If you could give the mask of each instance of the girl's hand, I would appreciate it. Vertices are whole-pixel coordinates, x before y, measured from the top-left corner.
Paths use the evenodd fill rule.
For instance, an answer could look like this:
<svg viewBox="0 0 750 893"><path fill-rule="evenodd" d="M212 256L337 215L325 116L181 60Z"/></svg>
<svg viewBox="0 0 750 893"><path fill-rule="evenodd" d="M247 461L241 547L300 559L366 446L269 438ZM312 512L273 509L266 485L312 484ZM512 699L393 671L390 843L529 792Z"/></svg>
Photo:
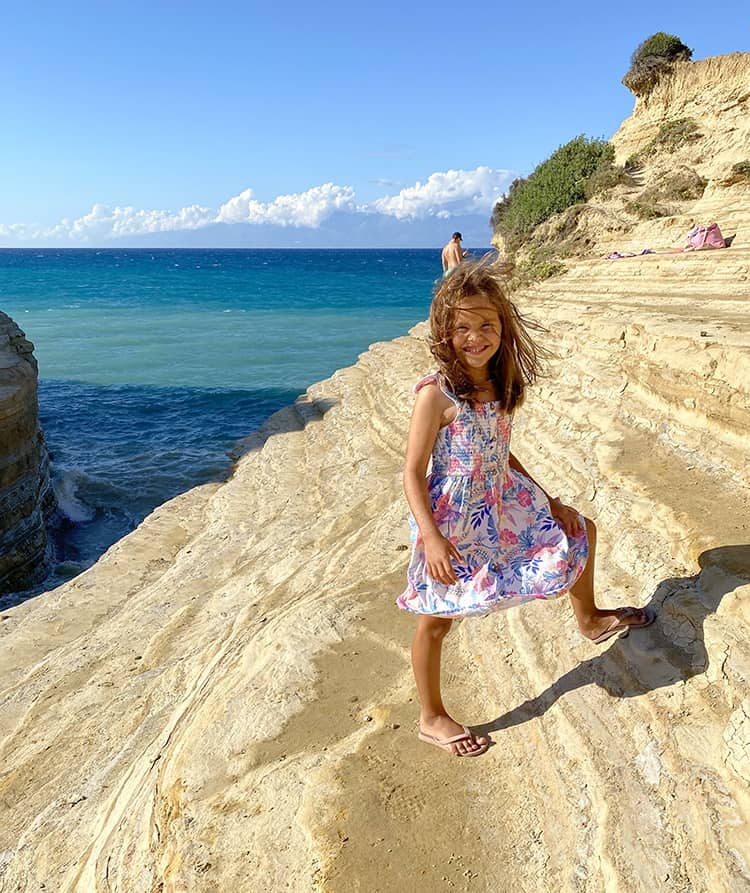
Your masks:
<svg viewBox="0 0 750 893"><path fill-rule="evenodd" d="M461 562L461 557L455 545L438 533L424 539L424 547L427 572L434 579L446 585L457 584L457 577L451 563L451 559Z"/></svg>
<svg viewBox="0 0 750 893"><path fill-rule="evenodd" d="M556 519L567 535L573 537L580 535L582 528L577 510L572 507L563 504L559 498L550 499L550 508L552 516Z"/></svg>

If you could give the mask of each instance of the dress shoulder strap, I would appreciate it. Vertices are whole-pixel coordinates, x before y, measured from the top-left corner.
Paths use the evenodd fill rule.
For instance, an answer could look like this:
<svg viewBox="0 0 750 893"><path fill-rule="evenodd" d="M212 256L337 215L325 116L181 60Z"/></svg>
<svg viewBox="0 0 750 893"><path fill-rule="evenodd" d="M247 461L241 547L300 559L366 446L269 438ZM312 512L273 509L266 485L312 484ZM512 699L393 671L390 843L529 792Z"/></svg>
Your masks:
<svg viewBox="0 0 750 893"><path fill-rule="evenodd" d="M413 387L413 391L416 395L424 386L431 384L439 384L439 376L437 372L431 372L420 379Z"/></svg>
<svg viewBox="0 0 750 893"><path fill-rule="evenodd" d="M413 389L415 394L419 392L423 387L429 384L436 384L444 394L448 397L460 408L463 402L451 391L443 375L436 371L430 373L422 378L415 384Z"/></svg>

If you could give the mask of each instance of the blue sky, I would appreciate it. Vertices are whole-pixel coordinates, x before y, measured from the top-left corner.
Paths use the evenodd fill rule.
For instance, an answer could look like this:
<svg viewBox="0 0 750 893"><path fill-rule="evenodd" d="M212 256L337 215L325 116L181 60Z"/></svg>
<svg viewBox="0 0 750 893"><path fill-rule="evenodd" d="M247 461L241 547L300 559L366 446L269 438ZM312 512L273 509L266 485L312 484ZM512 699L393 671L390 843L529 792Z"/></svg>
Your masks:
<svg viewBox="0 0 750 893"><path fill-rule="evenodd" d="M343 3L170 2L86 3L5 4L0 40L0 91L4 136L0 150L0 245L58 245L343 244L354 237L361 244L441 244L459 224L470 244L488 244L491 207L514 176L528 173L557 147L578 134L609 137L632 111L634 98L620 83L636 44L659 29L675 33L694 50L694 59L750 49L750 7L730 0L712 15L702 3L634 1L615 12L602 2L501 5L428 2Z"/></svg>

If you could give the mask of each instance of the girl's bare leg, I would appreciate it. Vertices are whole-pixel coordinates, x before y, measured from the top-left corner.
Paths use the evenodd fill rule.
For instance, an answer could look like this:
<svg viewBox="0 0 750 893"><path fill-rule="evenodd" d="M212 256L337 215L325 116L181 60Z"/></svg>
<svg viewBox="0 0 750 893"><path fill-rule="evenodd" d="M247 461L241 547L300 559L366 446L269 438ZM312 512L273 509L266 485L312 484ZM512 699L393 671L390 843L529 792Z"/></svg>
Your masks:
<svg viewBox="0 0 750 893"><path fill-rule="evenodd" d="M443 704L440 684L442 643L451 626L451 620L423 615L419 617L412 647L412 664L421 706L420 715L420 727L423 733L440 738L448 738L463 733L463 727L450 717ZM484 737L456 742L452 747L453 751L458 754L474 751L487 741Z"/></svg>
<svg viewBox="0 0 750 893"><path fill-rule="evenodd" d="M585 517L589 548L589 554L585 569L569 593L570 599L579 628L583 635L589 638L595 638L607 628L618 614L617 610L599 609L595 604L594 581L594 573L596 546L596 528L594 522ZM621 619L625 622L630 621L636 626L643 623L643 615L635 608L633 614Z"/></svg>

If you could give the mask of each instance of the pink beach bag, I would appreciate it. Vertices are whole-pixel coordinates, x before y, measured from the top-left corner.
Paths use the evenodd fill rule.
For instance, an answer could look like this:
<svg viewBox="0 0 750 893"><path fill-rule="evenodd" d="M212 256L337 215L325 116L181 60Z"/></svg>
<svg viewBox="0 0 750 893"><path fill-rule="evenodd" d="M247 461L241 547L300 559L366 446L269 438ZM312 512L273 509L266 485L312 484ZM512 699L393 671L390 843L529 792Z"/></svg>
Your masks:
<svg viewBox="0 0 750 893"><path fill-rule="evenodd" d="M705 248L725 248L726 244L718 224L715 222L707 226L694 226L688 233L688 241L693 249L698 250Z"/></svg>

